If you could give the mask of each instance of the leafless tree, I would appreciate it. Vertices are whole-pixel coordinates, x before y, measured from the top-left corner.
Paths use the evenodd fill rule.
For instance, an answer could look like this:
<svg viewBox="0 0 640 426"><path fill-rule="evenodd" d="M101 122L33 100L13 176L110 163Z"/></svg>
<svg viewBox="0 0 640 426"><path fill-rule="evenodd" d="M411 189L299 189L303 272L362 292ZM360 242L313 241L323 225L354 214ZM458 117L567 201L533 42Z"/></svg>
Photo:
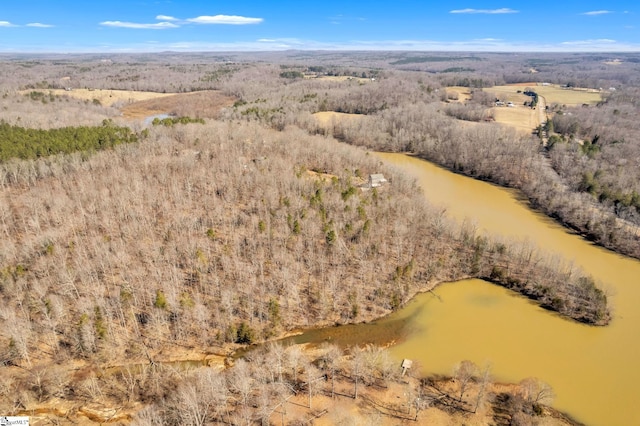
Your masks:
<svg viewBox="0 0 640 426"><path fill-rule="evenodd" d="M478 369L477 365L470 361L464 360L457 364L454 368L453 373L453 377L457 386L459 394L458 399L459 402L462 402L465 395L470 386L478 373Z"/></svg>
<svg viewBox="0 0 640 426"><path fill-rule="evenodd" d="M537 378L526 378L520 382L519 386L523 397L529 404L542 404L547 405L552 403L555 397L555 395L551 386Z"/></svg>
<svg viewBox="0 0 640 426"><path fill-rule="evenodd" d="M336 377L341 359L343 356L343 352L338 346L330 344L323 344L322 348L322 353L321 357L325 371L327 376L331 378L331 397L334 398L335 396L335 387Z"/></svg>

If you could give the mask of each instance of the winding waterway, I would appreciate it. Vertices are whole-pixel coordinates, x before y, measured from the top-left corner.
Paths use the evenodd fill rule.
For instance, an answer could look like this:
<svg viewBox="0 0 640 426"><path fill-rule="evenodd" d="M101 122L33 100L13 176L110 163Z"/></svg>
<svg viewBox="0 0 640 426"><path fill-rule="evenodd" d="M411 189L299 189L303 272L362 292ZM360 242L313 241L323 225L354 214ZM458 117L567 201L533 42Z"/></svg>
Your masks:
<svg viewBox="0 0 640 426"><path fill-rule="evenodd" d="M609 294L609 300L614 310L611 325L604 327L592 327L564 319L503 288L478 280L469 280L441 285L435 291L438 297L428 293L417 296L405 309L377 323L381 328L390 322L405 322L406 338L392 349L396 357L418 359L426 372L450 374L454 364L467 358L480 365L490 363L494 377L499 381L517 382L527 377L535 376L549 383L556 393L555 407L590 425L640 425L640 313L640 262L614 254L570 233L543 215L533 212L518 200L515 192L458 175L421 160L400 154L379 154L380 158L414 176L420 183L427 198L433 204L445 206L450 216L460 220L470 220L481 230L510 238L527 239L547 251L559 254L592 275Z"/></svg>

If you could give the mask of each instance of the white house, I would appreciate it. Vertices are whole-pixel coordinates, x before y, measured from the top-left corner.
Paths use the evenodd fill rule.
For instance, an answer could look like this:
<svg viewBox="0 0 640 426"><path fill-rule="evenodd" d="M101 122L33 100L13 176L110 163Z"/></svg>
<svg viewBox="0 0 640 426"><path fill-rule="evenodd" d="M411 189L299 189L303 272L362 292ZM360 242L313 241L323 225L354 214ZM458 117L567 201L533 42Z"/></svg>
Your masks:
<svg viewBox="0 0 640 426"><path fill-rule="evenodd" d="M369 187L372 188L379 187L388 182L388 181L384 176L383 174L371 174L369 177Z"/></svg>

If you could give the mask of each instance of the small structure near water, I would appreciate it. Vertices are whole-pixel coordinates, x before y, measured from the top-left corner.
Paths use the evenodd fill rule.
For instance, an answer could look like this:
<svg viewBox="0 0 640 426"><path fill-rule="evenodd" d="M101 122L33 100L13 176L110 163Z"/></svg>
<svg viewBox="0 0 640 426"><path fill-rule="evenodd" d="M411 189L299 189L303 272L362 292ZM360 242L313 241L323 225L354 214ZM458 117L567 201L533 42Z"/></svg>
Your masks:
<svg viewBox="0 0 640 426"><path fill-rule="evenodd" d="M370 188L374 188L382 186L383 184L388 182L388 181L384 176L383 174L371 174L369 177L369 186Z"/></svg>
<svg viewBox="0 0 640 426"><path fill-rule="evenodd" d="M412 360L408 359L403 359L401 366L402 368L402 376L404 376L407 370L409 370L412 366Z"/></svg>

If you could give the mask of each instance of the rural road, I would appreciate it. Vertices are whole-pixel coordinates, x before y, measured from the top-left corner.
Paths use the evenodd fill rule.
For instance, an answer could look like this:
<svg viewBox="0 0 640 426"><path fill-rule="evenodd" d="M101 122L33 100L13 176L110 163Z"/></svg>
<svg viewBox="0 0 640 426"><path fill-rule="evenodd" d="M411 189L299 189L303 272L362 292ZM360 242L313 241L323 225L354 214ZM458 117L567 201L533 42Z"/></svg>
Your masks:
<svg viewBox="0 0 640 426"><path fill-rule="evenodd" d="M543 126L546 124L547 120L546 105L547 107L546 99L542 96L538 94L538 101L536 106L538 117L538 125ZM548 139L548 135L546 131L547 130L543 130L542 135L542 144L546 147Z"/></svg>
<svg viewBox="0 0 640 426"><path fill-rule="evenodd" d="M537 106L538 116L538 120L540 125L544 125L545 124L547 120L546 107L546 99L542 96L538 94L538 101Z"/></svg>

